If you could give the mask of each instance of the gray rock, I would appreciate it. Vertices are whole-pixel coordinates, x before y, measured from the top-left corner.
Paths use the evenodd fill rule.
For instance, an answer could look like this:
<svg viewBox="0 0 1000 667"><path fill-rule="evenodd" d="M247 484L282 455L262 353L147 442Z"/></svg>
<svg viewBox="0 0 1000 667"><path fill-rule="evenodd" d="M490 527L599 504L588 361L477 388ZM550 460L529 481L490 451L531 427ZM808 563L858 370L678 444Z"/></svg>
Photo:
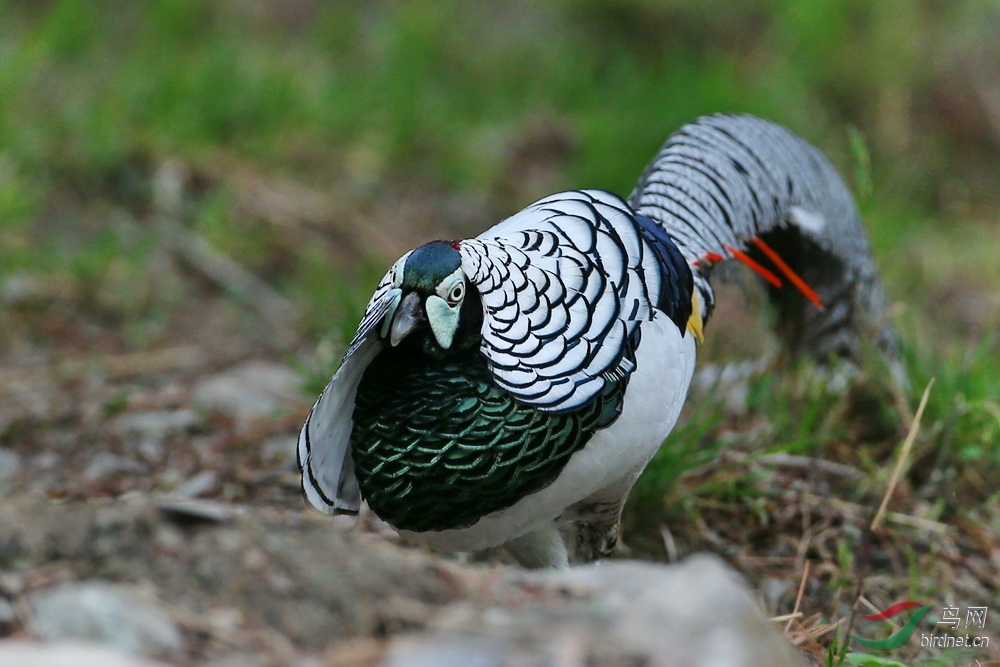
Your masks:
<svg viewBox="0 0 1000 667"><path fill-rule="evenodd" d="M5 279L0 285L0 301L9 306L17 307L39 302L51 296L52 290L48 288L44 280L38 276L29 274L14 274Z"/></svg>
<svg viewBox="0 0 1000 667"><path fill-rule="evenodd" d="M781 635L775 625L767 619L740 575L717 556L698 554L670 567L639 562L609 562L602 565L577 568L551 576L550 584L592 590L595 595L594 600L608 622L606 631L622 647L630 647L646 657L648 666L701 667L724 665L779 667L805 664L803 659Z"/></svg>
<svg viewBox="0 0 1000 667"><path fill-rule="evenodd" d="M215 491L219 484L219 477L218 472L207 470L196 474L177 485L171 495L184 498L195 498L208 495Z"/></svg>
<svg viewBox="0 0 1000 667"><path fill-rule="evenodd" d="M17 476L23 467L20 455L13 451L5 448L0 448L0 499L11 494L18 481Z"/></svg>
<svg viewBox="0 0 1000 667"><path fill-rule="evenodd" d="M38 454L31 459L31 466L37 470L50 470L57 467L62 460L59 455L54 452L43 452Z"/></svg>
<svg viewBox="0 0 1000 667"><path fill-rule="evenodd" d="M156 662L127 654L107 646L77 642L63 642L52 644L44 644L22 640L0 640L0 665L15 667L165 667L164 663Z"/></svg>
<svg viewBox="0 0 1000 667"><path fill-rule="evenodd" d="M184 520L201 521L211 523L226 523L234 521L240 516L240 508L223 502L199 498L176 496L166 496L157 500L157 507L167 515Z"/></svg>
<svg viewBox="0 0 1000 667"><path fill-rule="evenodd" d="M155 464L161 463L164 459L166 454L166 446L163 440L151 440L147 439L139 442L136 449L141 459L148 463Z"/></svg>
<svg viewBox="0 0 1000 667"><path fill-rule="evenodd" d="M159 656L177 653L183 649L183 638L177 625L159 606L145 599L133 587L112 585L101 581L65 584L35 593L28 598L32 612L29 628L34 635L49 641L85 641L108 644L133 655Z"/></svg>
<svg viewBox="0 0 1000 667"><path fill-rule="evenodd" d="M248 420L271 417L299 406L303 398L300 393L301 377L285 365L264 361L248 361L221 373L199 380L194 386L192 393L195 404L203 409L230 415L241 420Z"/></svg>
<svg viewBox="0 0 1000 667"><path fill-rule="evenodd" d="M17 611L14 605L3 597L0 597L0 635L5 635L9 634L10 630L15 624L17 620Z"/></svg>
<svg viewBox="0 0 1000 667"><path fill-rule="evenodd" d="M200 667L268 667L270 663L264 655L256 654L248 652L236 652L215 658L201 664ZM300 660L296 667L304 667L308 664L310 664ZM312 664L316 667L324 667L322 663L317 660Z"/></svg>
<svg viewBox="0 0 1000 667"><path fill-rule="evenodd" d="M581 656L575 651L560 650L560 646L527 646L490 637L452 637L444 640L440 637L425 637L407 637L394 641L378 667L588 667ZM555 641L555 645L563 642Z"/></svg>
<svg viewBox="0 0 1000 667"><path fill-rule="evenodd" d="M10 478L17 474L22 469L22 462L19 454L7 448L0 447L0 482Z"/></svg>
<svg viewBox="0 0 1000 667"><path fill-rule="evenodd" d="M112 427L113 431L126 438L133 438L139 441L149 440L162 442L170 437L182 434L195 428L199 425L201 420L196 412L190 409L179 409L175 410L151 410L124 414L117 418Z"/></svg>
<svg viewBox="0 0 1000 667"><path fill-rule="evenodd" d="M84 478L91 481L112 477L120 474L145 472L145 467L139 462L107 452L99 452L92 457L83 473Z"/></svg>
<svg viewBox="0 0 1000 667"><path fill-rule="evenodd" d="M528 652L520 651L508 643L502 642L494 638L454 638L444 642L434 637L406 637L394 642L378 667L528 667L557 667L584 667L581 663L558 663Z"/></svg>
<svg viewBox="0 0 1000 667"><path fill-rule="evenodd" d="M393 646L381 667L404 667L455 663L456 655L468 653L470 639L480 644L484 655L493 655L493 661L485 664L509 667L533 665L569 666L642 664L651 667L709 667L736 665L743 667L789 667L805 665L803 659L764 615L741 576L716 556L697 555L671 566L633 561L611 561L554 572L516 574L504 585L529 590L541 604L494 607L485 610L455 604L432 622L433 635L424 638L413 660L404 660L400 648ZM496 639L503 640L504 651L496 656Z"/></svg>

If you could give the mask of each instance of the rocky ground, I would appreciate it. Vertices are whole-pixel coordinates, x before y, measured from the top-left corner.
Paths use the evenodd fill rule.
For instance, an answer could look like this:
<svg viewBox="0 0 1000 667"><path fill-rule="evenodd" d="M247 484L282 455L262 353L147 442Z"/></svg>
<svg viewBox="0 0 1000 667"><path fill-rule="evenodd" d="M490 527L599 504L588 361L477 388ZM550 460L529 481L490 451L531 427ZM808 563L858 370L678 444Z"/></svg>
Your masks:
<svg viewBox="0 0 1000 667"><path fill-rule="evenodd" d="M399 545L392 531L368 514L360 522L332 520L303 508L292 458L295 432L307 406L298 375L280 363L255 359L187 381L185 374L202 369L192 348L177 348L143 357L107 357L80 368L72 365L6 378L5 418L6 446L1 450L0 565L0 664L148 665L147 659L182 665L573 665L707 664L723 645L729 660L758 665L798 664L796 653L767 619L737 575L720 561L704 557L673 568L629 561L559 574L527 573L516 567L489 563L463 564ZM158 380L132 378L128 367L154 359L166 367ZM52 404L37 399L47 387Z"/></svg>
<svg viewBox="0 0 1000 667"><path fill-rule="evenodd" d="M8 634L47 642L47 650L67 650L65 642L94 641L133 656L145 656L174 664L227 665L293 664L350 666L487 665L802 665L794 649L764 615L737 575L719 560L705 555L672 567L624 561L558 573L534 573L507 566L463 565L397 546L378 534L332 528L329 522L296 511L243 507L207 501L133 499L67 504L17 502L4 506L3 562L14 567L2 579ZM10 639L0 642L0 660L23 653L32 645ZM20 665L52 664L40 651L38 660Z"/></svg>
<svg viewBox="0 0 1000 667"><path fill-rule="evenodd" d="M495 555L473 562L444 558L399 543L393 532L368 513L358 521L332 520L303 506L294 459L295 435L309 405L301 374L285 363L246 311L226 297L206 295L176 317L172 345L130 352L112 322L74 298L42 286L7 283L4 329L6 360L0 369L0 660L3 665L389 665L701 665L714 659L758 665L799 664L800 657L765 614L739 576L719 559L696 558L674 567L625 561L556 574L527 573Z"/></svg>

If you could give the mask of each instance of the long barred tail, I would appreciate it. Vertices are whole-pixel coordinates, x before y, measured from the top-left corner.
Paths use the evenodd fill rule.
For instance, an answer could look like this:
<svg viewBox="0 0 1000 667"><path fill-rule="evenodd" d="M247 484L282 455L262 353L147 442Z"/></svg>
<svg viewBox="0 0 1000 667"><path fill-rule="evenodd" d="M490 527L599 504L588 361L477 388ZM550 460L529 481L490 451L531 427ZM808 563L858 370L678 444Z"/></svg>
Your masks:
<svg viewBox="0 0 1000 667"><path fill-rule="evenodd" d="M707 319L715 299L708 277L713 263L732 258L748 264L768 281L770 294L778 309L778 329L791 351L826 359L832 356L858 359L862 341L873 338L891 359L897 356L896 337L886 315L886 300L857 208L845 183L821 152L783 127L752 116L719 115L700 118L672 135L644 172L628 202L638 212L661 224L675 241L693 269Z"/></svg>

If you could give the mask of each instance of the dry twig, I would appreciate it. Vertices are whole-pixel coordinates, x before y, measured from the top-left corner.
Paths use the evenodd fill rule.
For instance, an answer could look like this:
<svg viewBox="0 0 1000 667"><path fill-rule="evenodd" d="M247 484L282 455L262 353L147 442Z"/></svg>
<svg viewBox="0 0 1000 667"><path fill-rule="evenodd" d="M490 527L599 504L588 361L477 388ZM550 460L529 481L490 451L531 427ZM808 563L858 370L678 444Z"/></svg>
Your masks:
<svg viewBox="0 0 1000 667"><path fill-rule="evenodd" d="M865 474L853 467L846 465L813 457L795 455L779 452L758 457L756 461L765 465L772 465L778 467L791 468L807 470L815 470L836 476L854 479L862 478Z"/></svg>
<svg viewBox="0 0 1000 667"><path fill-rule="evenodd" d="M790 630L792 626L792 621L799 613L800 605L804 594L805 588L808 578L810 567L810 561L805 559L804 564L803 571L795 602L793 608L791 617L785 627L785 633L787 634Z"/></svg>
<svg viewBox="0 0 1000 667"><path fill-rule="evenodd" d="M895 467L892 472L886 492L878 509L870 525L870 530L874 532L879 528L889 502L901 477L919 429L920 421L928 400L929 394L934 382L933 377L927 384L905 440L902 447Z"/></svg>

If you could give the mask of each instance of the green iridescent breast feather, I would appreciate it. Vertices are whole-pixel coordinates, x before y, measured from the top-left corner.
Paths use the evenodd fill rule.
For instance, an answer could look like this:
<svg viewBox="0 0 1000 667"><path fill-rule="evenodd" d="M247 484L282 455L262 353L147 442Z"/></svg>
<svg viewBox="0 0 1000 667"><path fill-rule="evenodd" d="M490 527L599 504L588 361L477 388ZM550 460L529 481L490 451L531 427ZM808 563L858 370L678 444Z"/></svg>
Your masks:
<svg viewBox="0 0 1000 667"><path fill-rule="evenodd" d="M366 369L356 396L350 445L356 474L362 494L373 511L397 529L419 532L469 527L484 515L506 508L552 483L575 452L583 448L597 430L609 426L621 412L624 392L630 373L618 373L606 383L605 389L585 405L567 412L543 412L528 404L518 402L496 384L483 358L475 352L446 361L387 347ZM623 352L633 368L637 334Z"/></svg>

